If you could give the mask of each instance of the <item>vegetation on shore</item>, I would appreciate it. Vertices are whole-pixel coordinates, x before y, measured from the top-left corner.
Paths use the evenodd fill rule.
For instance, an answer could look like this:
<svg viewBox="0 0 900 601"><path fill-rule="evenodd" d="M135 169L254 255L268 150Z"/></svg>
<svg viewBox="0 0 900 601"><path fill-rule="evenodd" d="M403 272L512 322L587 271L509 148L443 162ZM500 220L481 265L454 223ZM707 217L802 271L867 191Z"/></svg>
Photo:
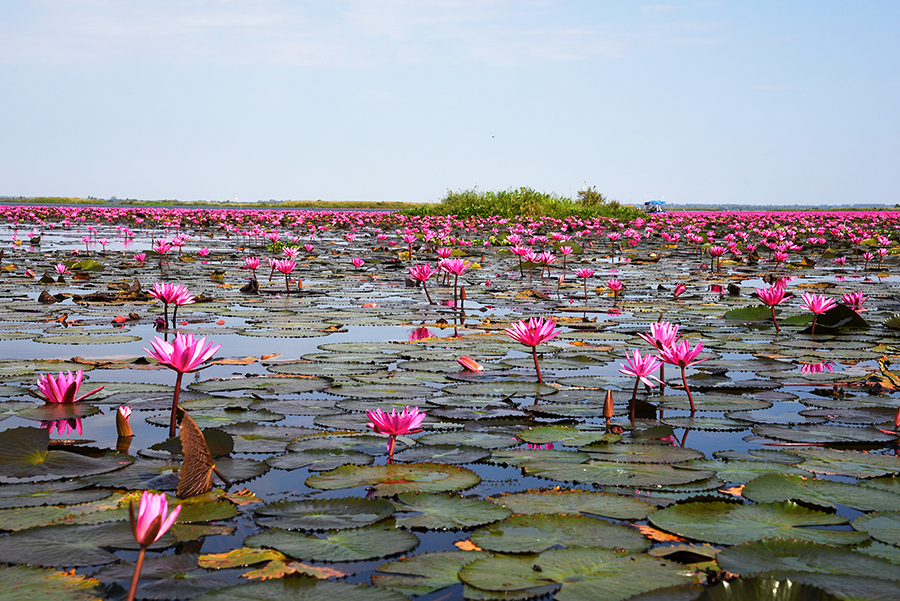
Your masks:
<svg viewBox="0 0 900 601"><path fill-rule="evenodd" d="M592 187L579 192L576 200L536 191L530 188L522 187L503 191L481 191L474 189L459 191L449 191L439 203L419 205L404 212L411 216L438 216L455 215L461 218L477 216L498 216L511 218L517 216L562 218L573 216L583 218L606 217L632 221L643 213L634 207L621 205L618 201L608 199Z"/></svg>

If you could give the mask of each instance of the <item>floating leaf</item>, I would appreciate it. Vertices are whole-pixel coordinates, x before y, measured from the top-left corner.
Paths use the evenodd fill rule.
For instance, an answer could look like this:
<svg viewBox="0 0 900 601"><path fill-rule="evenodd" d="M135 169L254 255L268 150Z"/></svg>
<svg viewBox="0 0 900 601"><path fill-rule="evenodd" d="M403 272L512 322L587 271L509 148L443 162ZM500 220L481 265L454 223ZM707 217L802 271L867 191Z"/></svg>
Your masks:
<svg viewBox="0 0 900 601"><path fill-rule="evenodd" d="M388 590L342 582L323 581L312 578L283 578L277 579L246 583L209 592L193 598L197 601L257 601L264 598L268 601L333 601L337 599L344 601L407 601L406 597L399 593Z"/></svg>
<svg viewBox="0 0 900 601"><path fill-rule="evenodd" d="M839 516L805 508L791 502L745 505L722 502L694 502L675 505L662 509L650 515L649 519L656 527L685 537L716 544L734 545L749 541L777 537L792 538L828 544L843 545L859 543L869 537L862 533L816 528L812 526L830 526L843 524L847 521Z"/></svg>
<svg viewBox="0 0 900 601"><path fill-rule="evenodd" d="M797 502L814 505L836 510L838 504L846 506L862 511L886 511L900 506L900 495L875 489L869 489L853 484L808 478L800 476L773 473L758 477L743 488L743 496L753 501L760 503L791 500Z"/></svg>
<svg viewBox="0 0 900 601"><path fill-rule="evenodd" d="M521 432L518 437L525 442L542 445L549 443L559 443L565 446L578 447L596 442L616 442L622 437L601 431L588 431L580 430L566 426L541 426Z"/></svg>
<svg viewBox="0 0 900 601"><path fill-rule="evenodd" d="M278 529L274 529L247 537L243 543L249 547L263 547L274 548L289 556L314 561L359 561L392 555L408 551L417 546L419 539L413 534L395 527L393 523L386 523L348 530L329 531L318 535L306 534Z"/></svg>
<svg viewBox="0 0 900 601"><path fill-rule="evenodd" d="M690 448L653 444L612 444L594 443L580 448L580 451L590 453L595 460L623 463L677 463L703 457L703 453Z"/></svg>
<svg viewBox="0 0 900 601"><path fill-rule="evenodd" d="M558 545L562 547L596 547L622 549L633 551L641 551L650 547L650 541L633 529L595 518L581 515L543 514L516 515L503 521L483 527L472 534L471 540L482 549L507 553L518 553L541 552Z"/></svg>
<svg viewBox="0 0 900 601"><path fill-rule="evenodd" d="M133 458L123 455L113 454L95 458L60 450L49 450L49 430L30 427L20 427L5 431L0 439L0 479L56 479L70 477L79 477L113 471L131 463Z"/></svg>
<svg viewBox="0 0 900 601"><path fill-rule="evenodd" d="M394 590L409 595L424 595L459 583L458 573L466 565L474 561L488 556L488 554L475 551L447 551L435 553L425 553L385 564L377 568L377 573L373 574L372 581L376 587Z"/></svg>
<svg viewBox="0 0 900 601"><path fill-rule="evenodd" d="M7 599L19 601L97 601L103 597L103 593L100 589L100 581L70 572L60 572L53 570L21 565L0 566L0 588L3 592L2 596Z"/></svg>
<svg viewBox="0 0 900 601"><path fill-rule="evenodd" d="M378 499L365 499L357 497L335 499L319 499L304 501L281 501L268 504L256 510L261 525L288 530L322 530L356 528L371 525L392 515L395 510L393 504L386 500Z"/></svg>
<svg viewBox="0 0 900 601"><path fill-rule="evenodd" d="M795 582L789 574L783 578L788 582L780 581L776 577L742 579L720 583L707 589L695 601L741 601L745 600L762 601L842 601L843 597L838 597L813 585Z"/></svg>
<svg viewBox="0 0 900 601"><path fill-rule="evenodd" d="M604 486L639 487L669 486L704 480L713 476L712 472L685 470L662 464L626 464L591 460L587 462L578 464L541 461L528 462L522 465L527 474L554 480Z"/></svg>
<svg viewBox="0 0 900 601"><path fill-rule="evenodd" d="M291 470L306 467L311 471L327 471L346 464L361 465L369 465L375 460L371 455L351 450L339 449L309 449L301 451L291 452L273 457L266 460L269 465L278 469Z"/></svg>
<svg viewBox="0 0 900 601"><path fill-rule="evenodd" d="M493 502L507 507L517 514L556 513L594 515L623 520L644 520L655 507L635 498L582 490L578 489L570 490L553 489L545 491L530 491L519 493L507 493L488 499Z"/></svg>
<svg viewBox="0 0 900 601"><path fill-rule="evenodd" d="M814 424L810 425L793 427L773 426L759 426L752 429L753 433L757 435L784 441L807 443L886 442L897 440L896 436L888 434L874 428L850 428L846 427Z"/></svg>
<svg viewBox="0 0 900 601"><path fill-rule="evenodd" d="M549 582L562 586L554 598L560 601L578 601L601 598L605 601L621 601L638 594L660 588L691 583L693 571L648 556L595 548L552 549L538 555L512 556L499 555L476 560L462 568L459 574L461 580L471 586L488 591L522 593L530 597L539 588L546 588Z"/></svg>
<svg viewBox="0 0 900 601"><path fill-rule="evenodd" d="M753 575L768 572L794 571L864 576L877 575L883 578L900 580L900 566L884 559L870 556L846 549L810 541L782 539L765 539L745 543L723 550L718 554L717 559L721 568L740 575Z"/></svg>
<svg viewBox="0 0 900 601"><path fill-rule="evenodd" d="M474 431L456 431L423 435L416 439L418 443L428 445L463 445L487 449L497 449L521 445L521 441L515 436Z"/></svg>
<svg viewBox="0 0 900 601"><path fill-rule="evenodd" d="M362 486L370 487L376 496L392 496L403 492L416 491L435 493L454 491L474 486L480 482L480 477L472 471L460 467L442 464L423 463L411 465L393 464L374 466L356 466L346 465L327 472L310 476L306 481L306 486L328 490L351 488Z"/></svg>
<svg viewBox="0 0 900 601"><path fill-rule="evenodd" d="M442 530L474 527L508 518L511 512L507 509L486 501L447 494L437 495L410 492L398 495L397 507L400 512L396 516L397 525L406 528L421 528L435 530Z"/></svg>
<svg viewBox="0 0 900 601"><path fill-rule="evenodd" d="M868 533L872 538L885 543L893 545L900 545L900 511L883 511L862 516L852 521L852 525L856 530ZM896 579L900 580L900 576Z"/></svg>
<svg viewBox="0 0 900 601"><path fill-rule="evenodd" d="M877 455L858 451L825 449L791 449L791 453L806 460L797 466L811 472L854 477L859 478L871 478L891 474L900 473L900 457L889 455Z"/></svg>
<svg viewBox="0 0 900 601"><path fill-rule="evenodd" d="M798 467L790 466L780 462L769 462L760 460L752 461L731 460L727 461L701 460L695 460L680 466L689 469L696 469L715 472L718 477L727 482L748 482L761 475L774 473L779 474L806 475L806 472Z"/></svg>
<svg viewBox="0 0 900 601"><path fill-rule="evenodd" d="M82 480L72 480L70 481L52 481L22 484L11 484L0 487L0 508L32 507L46 505L75 505L103 499L109 496L109 490L84 489L89 484Z"/></svg>
<svg viewBox="0 0 900 601"><path fill-rule="evenodd" d="M227 581L216 578L198 566L196 554L178 554L147 558L142 566L139 589L141 598L150 599L170 599L191 598L203 592L227 586ZM94 577L104 582L130 582L135 567L133 563L122 563L102 569L95 573Z"/></svg>
<svg viewBox="0 0 900 601"><path fill-rule="evenodd" d="M429 462L436 463L459 464L476 462L490 456L491 452L485 449L460 445L425 445L411 448L395 454L393 460L403 463Z"/></svg>

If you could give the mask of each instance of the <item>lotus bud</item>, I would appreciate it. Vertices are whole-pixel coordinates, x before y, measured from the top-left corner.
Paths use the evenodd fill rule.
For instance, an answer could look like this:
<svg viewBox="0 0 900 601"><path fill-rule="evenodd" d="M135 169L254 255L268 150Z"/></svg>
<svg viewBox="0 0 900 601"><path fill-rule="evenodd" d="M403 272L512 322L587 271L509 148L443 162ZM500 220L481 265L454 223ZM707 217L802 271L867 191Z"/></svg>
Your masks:
<svg viewBox="0 0 900 601"><path fill-rule="evenodd" d="M467 356L457 358L458 363L463 366L466 370L476 372L481 372L484 368L479 364L471 358Z"/></svg>
<svg viewBox="0 0 900 601"><path fill-rule="evenodd" d="M611 390L607 390L603 410L603 417L608 420L614 416L614 406L613 395Z"/></svg>
<svg viewBox="0 0 900 601"><path fill-rule="evenodd" d="M133 436L133 432L129 421L132 410L131 406L126 406L119 406L116 415L116 423L117 433L120 438L129 437Z"/></svg>

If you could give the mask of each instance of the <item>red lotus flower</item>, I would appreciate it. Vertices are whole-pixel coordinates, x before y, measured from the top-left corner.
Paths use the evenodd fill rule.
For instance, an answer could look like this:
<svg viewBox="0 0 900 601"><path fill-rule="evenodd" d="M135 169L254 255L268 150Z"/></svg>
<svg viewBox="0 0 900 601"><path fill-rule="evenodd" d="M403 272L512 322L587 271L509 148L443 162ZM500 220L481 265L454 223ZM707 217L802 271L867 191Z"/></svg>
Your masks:
<svg viewBox="0 0 900 601"><path fill-rule="evenodd" d="M775 313L775 307L779 304L788 299L793 298L793 296L785 293L783 285L774 285L767 289L761 288L756 288L756 293L762 302L771 308L772 316L777 332L780 332L780 330Z"/></svg>
<svg viewBox="0 0 900 601"><path fill-rule="evenodd" d="M425 291L429 304L433 304L432 300L428 291L426 282L435 272L429 264L420 264L409 268L409 272L412 279L422 283L424 291Z"/></svg>
<svg viewBox="0 0 900 601"><path fill-rule="evenodd" d="M78 391L83 379L83 370L79 370L73 375L71 371L64 373L60 371L58 377L54 378L51 374L44 374L38 378L37 385L40 392L33 394L47 403L56 404L70 404L78 402L91 395L102 390L104 386L99 387L81 396L76 398Z"/></svg>

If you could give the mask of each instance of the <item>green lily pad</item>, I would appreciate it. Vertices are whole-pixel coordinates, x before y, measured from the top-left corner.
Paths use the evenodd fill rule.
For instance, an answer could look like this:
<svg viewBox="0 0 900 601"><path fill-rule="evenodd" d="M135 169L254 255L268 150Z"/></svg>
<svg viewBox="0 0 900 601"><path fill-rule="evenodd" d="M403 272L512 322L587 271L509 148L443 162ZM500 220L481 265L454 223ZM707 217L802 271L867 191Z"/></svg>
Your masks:
<svg viewBox="0 0 900 601"><path fill-rule="evenodd" d="M792 571L863 576L876 575L884 579L900 580L900 566L884 559L870 556L847 549L809 541L782 539L759 540L745 543L723 550L718 554L717 559L721 568L741 575L752 575L770 572Z"/></svg>
<svg viewBox="0 0 900 601"><path fill-rule="evenodd" d="M48 450L49 442L49 433L46 429L27 427L20 427L5 431L0 439L0 481L9 481L9 479L28 479L41 480L80 477L116 470L132 462L133 458L124 455L112 454L96 458L59 450Z"/></svg>
<svg viewBox="0 0 900 601"><path fill-rule="evenodd" d="M471 471L461 467L443 464L424 463L411 465L392 464L375 466L357 466L345 465L328 472L312 475L306 480L306 486L328 490L351 488L363 486L370 487L376 497L391 496L405 492L414 491L434 493L447 492L468 488L479 483L481 479L478 475Z"/></svg>
<svg viewBox="0 0 900 601"><path fill-rule="evenodd" d="M558 443L565 446L574 447L579 447L597 442L617 442L622 437L601 431L590 431L580 430L566 426L541 426L521 432L518 437L525 442L542 445L549 443Z"/></svg>
<svg viewBox="0 0 900 601"><path fill-rule="evenodd" d="M89 345L112 344L141 341L143 337L126 334L107 334L85 333L72 333L68 334L42 336L34 338L34 342L54 344L79 345Z"/></svg>
<svg viewBox="0 0 900 601"><path fill-rule="evenodd" d="M746 322L769 321L772 319L772 312L770 307L762 305L749 306L732 309L725 312L722 319ZM777 315L780 311L776 310Z"/></svg>
<svg viewBox="0 0 900 601"><path fill-rule="evenodd" d="M590 453L594 459L621 463L665 463L672 464L704 457L703 453L689 448L655 444L615 444L595 443L580 447L580 451Z"/></svg>
<svg viewBox="0 0 900 601"><path fill-rule="evenodd" d="M420 554L385 564L377 568L377 572L372 577L372 582L376 587L388 589L409 595L424 595L459 583L458 573L466 565L474 561L489 556L487 553L472 551L465 552L455 551Z"/></svg>
<svg viewBox="0 0 900 601"><path fill-rule="evenodd" d="M319 535L307 534L279 529L274 529L247 537L244 542L245 546L253 548L273 548L289 556L304 560L321 561L361 561L406 552L418 545L419 540L417 536L404 530L396 528L392 521L349 530L328 531Z"/></svg>
<svg viewBox="0 0 900 601"><path fill-rule="evenodd" d="M805 460L797 466L811 472L860 478L870 478L892 474L900 473L900 458L892 455L880 455L847 450L821 449L791 449L791 453L797 455Z"/></svg>
<svg viewBox="0 0 900 601"><path fill-rule="evenodd" d="M879 541L892 545L896 545L900 544L900 511L883 511L862 516L853 520L852 525L858 531L866 532L873 538ZM896 579L900 580L900 576Z"/></svg>
<svg viewBox="0 0 900 601"><path fill-rule="evenodd" d="M593 515L622 520L643 520L656 508L636 498L582 490L578 489L568 490L553 489L545 491L529 491L518 493L507 493L488 499L491 501L509 508L516 514L556 513Z"/></svg>
<svg viewBox="0 0 900 601"><path fill-rule="evenodd" d="M272 467L285 470L291 470L306 467L311 471L327 471L343 465L351 464L356 465L370 465L375 459L370 455L351 450L337 449L308 449L308 450L292 452L268 458L266 462Z"/></svg>
<svg viewBox="0 0 900 601"><path fill-rule="evenodd" d="M557 390L556 388L535 382L510 382L485 382L456 384L447 386L442 389L445 394L451 394L469 396L533 397L545 396L554 394Z"/></svg>
<svg viewBox="0 0 900 601"><path fill-rule="evenodd" d="M0 485L0 508L11 508L32 507L48 505L74 505L94 501L108 497L110 493L106 490L86 489L87 482L80 480L72 480L68 481L50 481L35 483Z"/></svg>
<svg viewBox="0 0 900 601"><path fill-rule="evenodd" d="M846 506L862 511L887 511L900 506L900 494L874 489L868 489L854 484L806 478L801 476L774 473L761 476L746 485L742 492L743 496L757 503L763 503L789 500L836 510L838 504Z"/></svg>
<svg viewBox="0 0 900 601"><path fill-rule="evenodd" d="M703 591L696 601L740 601L744 600L763 601L842 601L846 597L838 597L814 585L794 581L791 575L781 575L787 582L780 581L775 577L760 577L741 579L717 584Z"/></svg>
<svg viewBox="0 0 900 601"><path fill-rule="evenodd" d="M473 587L499 593L522 594L511 598L530 597L534 590L547 587L548 583L562 586L554 597L559 601L585 601L591 599L602 599L606 601L622 601L638 594L661 588L692 583L692 570L645 555L633 555L623 552L594 548L566 548L547 551L538 555L511 556L499 555L476 560L463 567L459 574L461 580Z"/></svg>
<svg viewBox="0 0 900 601"><path fill-rule="evenodd" d="M327 388L325 392L338 396L371 399L411 399L432 394L434 389L425 385L383 383L385 384L358 384Z"/></svg>
<svg viewBox="0 0 900 601"><path fill-rule="evenodd" d="M772 406L771 402L734 395L716 394L701 394L692 391L697 411L744 411L768 408ZM690 410L690 404L687 396L674 396L668 395L657 399L660 408Z"/></svg>
<svg viewBox="0 0 900 601"><path fill-rule="evenodd" d="M463 464L479 461L491 455L490 450L462 445L425 445L411 448L395 454L394 460L401 463L408 463L425 462L455 464Z"/></svg>
<svg viewBox="0 0 900 601"><path fill-rule="evenodd" d="M417 438L418 443L426 445L462 445L486 449L493 449L506 448L520 445L521 441L514 436L467 430L463 431L447 432L424 435Z"/></svg>
<svg viewBox="0 0 900 601"><path fill-rule="evenodd" d="M863 533L816 528L812 526L832 526L846 523L845 519L837 515L804 508L792 502L745 505L723 502L691 502L664 508L650 515L651 524L659 528L686 537L716 544L734 545L745 542L767 538L781 537L837 545L857 544L869 537Z"/></svg>
<svg viewBox="0 0 900 601"><path fill-rule="evenodd" d="M683 484L712 478L713 472L678 469L664 464L627 464L592 460L584 463L559 463L543 461L534 461L523 464L526 474L559 481L598 485L603 486L638 487L642 488Z"/></svg>
<svg viewBox="0 0 900 601"><path fill-rule="evenodd" d="M291 452L300 452L310 450L332 450L353 451L370 455L379 455L387 452L387 436L363 434L338 435L327 433L308 436L295 440L288 445L287 449ZM407 445L401 440L396 441L396 450L403 450Z"/></svg>
<svg viewBox="0 0 900 601"><path fill-rule="evenodd" d="M790 442L811 443L859 443L888 442L897 440L896 436L885 433L872 427L864 428L852 428L836 426L814 424L810 425L790 427L776 426L759 426L752 429L753 433L759 436Z"/></svg>
<svg viewBox="0 0 900 601"><path fill-rule="evenodd" d="M398 495L397 508L399 512L396 516L397 525L404 528L418 528L434 530L445 530L474 527L508 518L511 512L507 509L486 501L448 494L438 495L408 492Z"/></svg>
<svg viewBox="0 0 900 601"><path fill-rule="evenodd" d="M0 583L5 597L19 601L95 601L102 596L100 581L80 575L36 567L20 565L0 566Z"/></svg>
<svg viewBox="0 0 900 601"><path fill-rule="evenodd" d="M257 601L262 598L271 601L333 601L337 599L344 601L407 601L406 596L393 591L343 582L326 581L305 577L303 578L284 578L246 583L208 592L194 598L195 601Z"/></svg>
<svg viewBox="0 0 900 601"><path fill-rule="evenodd" d="M556 546L567 547L596 547L634 551L642 551L648 548L652 543L636 530L584 515L539 514L517 515L500 522L483 527L471 535L472 542L486 550L507 553L538 553Z"/></svg>
<svg viewBox="0 0 900 601"><path fill-rule="evenodd" d="M727 461L703 460L695 460L680 466L687 469L696 469L715 472L716 476L727 482L742 483L748 482L759 476L766 474L788 474L801 476L806 475L805 471L797 467L785 464L780 462L731 460Z"/></svg>
<svg viewBox="0 0 900 601"><path fill-rule="evenodd" d="M223 588L229 583L225 580L219 579L198 566L197 554L177 554L148 558L142 565L139 588L141 599L163 599L190 598L209 590ZM130 581L135 567L133 563L123 563L103 568L94 574L95 578L105 582L121 582L127 587Z"/></svg>
<svg viewBox="0 0 900 601"><path fill-rule="evenodd" d="M301 501L281 501L268 504L256 510L260 525L287 530L322 530L356 528L371 525L392 515L395 509L391 502L381 499L365 499L358 497L335 499L320 499Z"/></svg>
<svg viewBox="0 0 900 601"><path fill-rule="evenodd" d="M123 548L136 548L137 544L128 525L123 522L89 525L57 525L26 529L0 538L0 562L39 565L49 567L78 567L107 564L119 560L118 556L105 549L110 547ZM151 548L160 548L171 544L175 541L168 532L158 541Z"/></svg>
<svg viewBox="0 0 900 601"><path fill-rule="evenodd" d="M213 393L235 393L239 396L248 391L271 394L289 394L306 393L324 390L330 385L330 381L319 378L284 377L274 376L262 376L250 378L236 378L221 380L209 380L189 385L190 390Z"/></svg>
<svg viewBox="0 0 900 601"><path fill-rule="evenodd" d="M519 466L536 462L561 462L579 464L591 458L587 453L541 448L531 448L527 449L497 450L492 452L490 459L485 460L489 463L510 466Z"/></svg>

